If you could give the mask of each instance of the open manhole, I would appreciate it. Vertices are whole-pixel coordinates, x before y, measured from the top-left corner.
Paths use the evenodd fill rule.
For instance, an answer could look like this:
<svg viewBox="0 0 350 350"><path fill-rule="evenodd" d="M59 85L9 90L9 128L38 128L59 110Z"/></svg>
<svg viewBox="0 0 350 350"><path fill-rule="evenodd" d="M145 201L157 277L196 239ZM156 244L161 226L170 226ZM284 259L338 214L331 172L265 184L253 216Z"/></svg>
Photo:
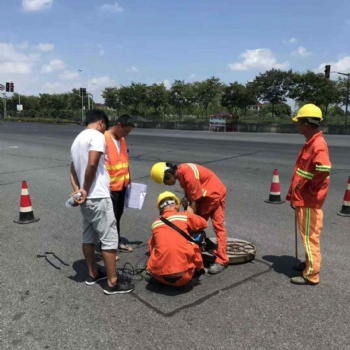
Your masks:
<svg viewBox="0 0 350 350"><path fill-rule="evenodd" d="M256 249L255 245L251 242L239 239L227 237L227 254L229 258L229 264L237 264L244 263L252 261L255 257L256 253ZM203 261L210 263L214 262L215 258L213 253L214 249L202 252ZM218 243L216 237L211 237L209 238L214 244Z"/></svg>

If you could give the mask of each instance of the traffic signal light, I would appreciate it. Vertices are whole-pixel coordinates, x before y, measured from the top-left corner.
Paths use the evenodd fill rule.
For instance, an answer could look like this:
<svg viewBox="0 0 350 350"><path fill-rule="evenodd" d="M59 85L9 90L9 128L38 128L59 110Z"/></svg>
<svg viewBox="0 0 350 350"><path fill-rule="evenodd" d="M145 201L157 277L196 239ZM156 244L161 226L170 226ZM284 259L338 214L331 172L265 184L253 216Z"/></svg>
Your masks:
<svg viewBox="0 0 350 350"><path fill-rule="evenodd" d="M86 88L80 88L80 97L82 97L86 96Z"/></svg>
<svg viewBox="0 0 350 350"><path fill-rule="evenodd" d="M324 72L325 74L325 78L328 79L330 78L330 75L331 65L326 65L325 68Z"/></svg>
<svg viewBox="0 0 350 350"><path fill-rule="evenodd" d="M14 92L14 83L12 82L6 82L6 92Z"/></svg>

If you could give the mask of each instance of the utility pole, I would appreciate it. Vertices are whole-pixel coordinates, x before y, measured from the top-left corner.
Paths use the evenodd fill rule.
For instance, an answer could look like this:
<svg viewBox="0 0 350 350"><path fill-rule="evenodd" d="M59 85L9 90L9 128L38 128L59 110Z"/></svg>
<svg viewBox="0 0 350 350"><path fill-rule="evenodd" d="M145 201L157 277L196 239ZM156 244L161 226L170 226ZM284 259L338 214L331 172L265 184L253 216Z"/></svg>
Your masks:
<svg viewBox="0 0 350 350"><path fill-rule="evenodd" d="M350 80L350 73L345 73L337 72L337 74L342 75L348 76L347 77L347 81L346 96L345 107L346 105L345 112L345 128L347 125L348 107L349 102L349 98Z"/></svg>
<svg viewBox="0 0 350 350"><path fill-rule="evenodd" d="M80 69L77 69L78 71L82 73L86 72L87 76L87 90L88 106L88 110L90 110L90 101L89 92L90 78L89 80L90 76L90 75L88 71Z"/></svg>

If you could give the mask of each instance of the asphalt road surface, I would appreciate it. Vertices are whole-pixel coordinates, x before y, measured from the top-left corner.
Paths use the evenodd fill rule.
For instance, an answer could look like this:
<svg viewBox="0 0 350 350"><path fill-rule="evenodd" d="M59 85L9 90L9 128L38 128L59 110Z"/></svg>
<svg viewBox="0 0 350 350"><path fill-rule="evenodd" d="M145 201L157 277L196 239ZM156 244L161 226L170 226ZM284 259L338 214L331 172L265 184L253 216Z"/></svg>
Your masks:
<svg viewBox="0 0 350 350"><path fill-rule="evenodd" d="M300 134L270 134L226 133L135 129L128 138L132 181L149 185L143 209L128 209L122 219L122 233L135 249L133 253L120 253L119 269L129 262L134 268L137 261L145 256L152 223L157 216L156 199L160 192L169 189L181 196L179 185L169 188L155 184L149 177L150 168L156 161L197 162L213 170L227 186L226 225L229 237L255 242L257 250L256 259L249 263L231 266L219 275L203 277L199 286L185 293L148 286L141 275L134 275L135 291L125 295L105 296L101 285L86 286L84 282L87 272L81 250L82 219L79 209L63 206L72 191L69 182L70 147L75 136L82 130L81 126L16 123L0 124L0 155L1 319L1 349L216 349L350 349L350 218L336 215L341 208L350 170L350 136L326 135L333 164L330 189L324 209L324 227L321 239L323 258L320 284L316 286L298 286L290 284L289 279L295 274L292 269L295 262L294 235L294 213L288 203L278 205L264 203L269 196L273 170L279 170L282 199L286 195L296 157L304 141ZM27 182L35 217L41 219L37 222L25 226L12 222L19 217L19 205L22 179ZM45 252L55 252L46 259L37 257ZM299 240L299 259L303 257L303 248ZM206 234L213 236L211 227Z"/></svg>

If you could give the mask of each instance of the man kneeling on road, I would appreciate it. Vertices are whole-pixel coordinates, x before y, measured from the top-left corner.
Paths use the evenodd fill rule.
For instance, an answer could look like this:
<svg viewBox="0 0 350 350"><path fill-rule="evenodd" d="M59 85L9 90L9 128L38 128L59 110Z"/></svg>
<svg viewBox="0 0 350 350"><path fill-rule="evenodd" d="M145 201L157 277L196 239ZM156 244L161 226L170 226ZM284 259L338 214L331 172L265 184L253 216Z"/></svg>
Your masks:
<svg viewBox="0 0 350 350"><path fill-rule="evenodd" d="M204 269L200 245L189 241L173 228L164 223L160 218L164 218L181 229L186 234L190 236L190 232L195 232L205 229L208 225L206 219L194 214L192 208L188 207L187 211L183 212L179 212L180 202L176 195L169 191L165 191L159 195L157 204L161 217L152 223L152 236L148 243L149 247L150 256L147 267L148 272L159 282L174 287L182 287L191 282L192 278L197 277L204 273Z"/></svg>

